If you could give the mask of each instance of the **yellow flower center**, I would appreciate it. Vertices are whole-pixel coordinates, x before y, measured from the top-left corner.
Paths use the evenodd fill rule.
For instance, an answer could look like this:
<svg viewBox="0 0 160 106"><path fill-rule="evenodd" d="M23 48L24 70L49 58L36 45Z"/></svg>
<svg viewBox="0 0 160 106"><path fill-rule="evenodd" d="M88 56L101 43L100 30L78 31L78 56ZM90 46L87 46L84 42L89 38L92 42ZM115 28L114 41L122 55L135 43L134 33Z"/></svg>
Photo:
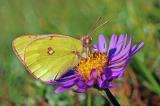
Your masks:
<svg viewBox="0 0 160 106"><path fill-rule="evenodd" d="M92 53L86 58L81 60L79 64L78 64L76 68L77 68L77 73L81 75L84 79L86 81L90 79L91 71L94 69L96 71L96 75L97 77L101 75L100 74L104 71L103 70L107 63L108 59L107 60L107 55L103 53L99 53L101 52L97 53Z"/></svg>

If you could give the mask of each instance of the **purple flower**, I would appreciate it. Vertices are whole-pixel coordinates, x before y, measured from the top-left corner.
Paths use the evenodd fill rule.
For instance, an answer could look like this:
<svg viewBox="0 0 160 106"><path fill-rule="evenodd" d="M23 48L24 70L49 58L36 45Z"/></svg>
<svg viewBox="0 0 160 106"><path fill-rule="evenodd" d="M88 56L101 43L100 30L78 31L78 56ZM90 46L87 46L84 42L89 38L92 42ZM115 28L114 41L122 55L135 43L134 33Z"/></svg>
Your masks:
<svg viewBox="0 0 160 106"><path fill-rule="evenodd" d="M98 42L98 43L93 45L92 51L88 56L87 58L81 60L79 64L73 69L69 71L60 78L54 82L53 83L51 82L50 84L54 84L59 87L55 90L55 93L59 93L69 89L75 92L80 92L78 93L84 92L88 89L92 87L99 89L113 88L112 87L114 86L111 84L111 80L118 78L120 78L124 73L124 71L128 64L129 59L144 46L144 42L142 42L138 45L133 45L132 47L132 38L127 35L121 34L118 38L116 34L113 34L110 40L110 41L109 45L107 45L105 37L103 35L99 35Z"/></svg>

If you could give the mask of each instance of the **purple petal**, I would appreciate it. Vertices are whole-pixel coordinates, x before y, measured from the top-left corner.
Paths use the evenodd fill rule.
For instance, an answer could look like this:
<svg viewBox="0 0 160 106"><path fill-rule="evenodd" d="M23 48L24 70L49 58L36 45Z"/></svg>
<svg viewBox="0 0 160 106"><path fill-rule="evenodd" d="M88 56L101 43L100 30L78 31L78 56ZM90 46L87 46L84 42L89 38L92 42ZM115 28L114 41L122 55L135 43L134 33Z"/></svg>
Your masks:
<svg viewBox="0 0 160 106"><path fill-rule="evenodd" d="M118 68L111 68L112 73L115 72L117 72L118 70L118 72L123 70L124 68L125 67L122 67Z"/></svg>
<svg viewBox="0 0 160 106"><path fill-rule="evenodd" d="M119 71L113 73L112 75L112 79L116 79L122 77L124 73L124 71L125 67L123 70L119 70Z"/></svg>
<svg viewBox="0 0 160 106"><path fill-rule="evenodd" d="M99 35L98 40L98 47L101 52L104 53L107 51L107 46L105 37L103 35Z"/></svg>
<svg viewBox="0 0 160 106"><path fill-rule="evenodd" d="M131 54L128 53L126 54L120 58L116 60L110 62L110 64L114 64L119 63L123 61L124 61L130 57L129 55Z"/></svg>
<svg viewBox="0 0 160 106"><path fill-rule="evenodd" d="M117 40L117 35L115 34L113 34L111 38L109 46L109 50L115 48L115 47Z"/></svg>
<svg viewBox="0 0 160 106"><path fill-rule="evenodd" d="M73 89L73 91L77 93L81 93L86 92L87 88L79 88L77 89Z"/></svg>
<svg viewBox="0 0 160 106"><path fill-rule="evenodd" d="M117 85L109 83L108 86L108 88L116 88L117 86Z"/></svg>
<svg viewBox="0 0 160 106"><path fill-rule="evenodd" d="M117 78L121 78L119 77L123 76L125 68L126 68L128 64L129 58L126 60L126 63L123 67L115 69L111 69L112 71L112 77L113 79Z"/></svg>
<svg viewBox="0 0 160 106"><path fill-rule="evenodd" d="M120 66L126 63L126 60L124 60L122 61L117 63L111 64L108 66L109 68L116 67Z"/></svg>
<svg viewBox="0 0 160 106"><path fill-rule="evenodd" d="M68 83L60 86L62 87L69 88L75 85L75 83L74 82L70 82Z"/></svg>
<svg viewBox="0 0 160 106"><path fill-rule="evenodd" d="M74 78L74 79L63 82L58 83L59 86L66 87L71 87L76 83L74 82L78 79L76 78Z"/></svg>
<svg viewBox="0 0 160 106"><path fill-rule="evenodd" d="M45 82L50 85L55 85L56 83L56 81L52 80L54 81Z"/></svg>
<svg viewBox="0 0 160 106"><path fill-rule="evenodd" d="M123 72L124 72L124 67L122 67L118 69L112 69L112 77L113 79L121 77Z"/></svg>
<svg viewBox="0 0 160 106"><path fill-rule="evenodd" d="M112 58L112 61L114 61L123 57L124 56L126 55L124 54L128 55L129 51L130 51L132 42L132 38L130 36L130 40L127 46L125 46L127 47L122 50L121 51L119 54Z"/></svg>
<svg viewBox="0 0 160 106"><path fill-rule="evenodd" d="M136 53L144 46L144 42L142 42L132 51L130 52L132 52L131 55L132 56Z"/></svg>
<svg viewBox="0 0 160 106"><path fill-rule="evenodd" d="M102 86L103 81L100 77L98 78L97 79L97 80L99 88L103 87Z"/></svg>
<svg viewBox="0 0 160 106"><path fill-rule="evenodd" d="M108 88L109 84L109 81L108 80L104 80L102 84L102 88Z"/></svg>
<svg viewBox="0 0 160 106"><path fill-rule="evenodd" d="M94 80L92 79L88 81L87 80L86 84L91 87L92 86L94 85Z"/></svg>
<svg viewBox="0 0 160 106"><path fill-rule="evenodd" d="M87 86L86 83L85 84L82 80L78 80L80 81L77 81L76 85L80 88L85 88Z"/></svg>
<svg viewBox="0 0 160 106"><path fill-rule="evenodd" d="M131 52L132 52L136 49L137 45L135 44L136 45L132 46Z"/></svg>
<svg viewBox="0 0 160 106"><path fill-rule="evenodd" d="M102 80L110 79L112 74L111 69L107 67L107 69L106 67L104 72L105 78L102 74Z"/></svg>
<svg viewBox="0 0 160 106"><path fill-rule="evenodd" d="M97 52L99 51L98 44L94 44L93 46L93 50Z"/></svg>
<svg viewBox="0 0 160 106"><path fill-rule="evenodd" d="M75 69L74 71L73 69L68 71L59 78L61 78L73 75L75 74Z"/></svg>
<svg viewBox="0 0 160 106"><path fill-rule="evenodd" d="M123 46L123 48L125 48L127 43L128 36L127 33L124 39Z"/></svg>
<svg viewBox="0 0 160 106"><path fill-rule="evenodd" d="M116 50L115 55L120 52L121 49L123 45L124 36L125 35L121 34L116 45Z"/></svg>
<svg viewBox="0 0 160 106"><path fill-rule="evenodd" d="M116 48L113 48L109 50L108 55L108 59L111 60L115 53L116 52Z"/></svg>
<svg viewBox="0 0 160 106"><path fill-rule="evenodd" d="M124 75L124 71L123 71L116 77L118 78L122 77Z"/></svg>
<svg viewBox="0 0 160 106"><path fill-rule="evenodd" d="M92 69L94 70L92 70L90 75L91 79L95 79L97 76L96 70Z"/></svg>
<svg viewBox="0 0 160 106"><path fill-rule="evenodd" d="M107 79L105 74L102 74L101 78L102 76L102 80L106 80Z"/></svg>
<svg viewBox="0 0 160 106"><path fill-rule="evenodd" d="M78 74L74 74L74 75L67 76L59 79L55 81L57 81L62 82L68 80L78 77L77 78L80 76Z"/></svg>
<svg viewBox="0 0 160 106"><path fill-rule="evenodd" d="M69 89L69 88L58 87L54 92L57 94L65 91Z"/></svg>

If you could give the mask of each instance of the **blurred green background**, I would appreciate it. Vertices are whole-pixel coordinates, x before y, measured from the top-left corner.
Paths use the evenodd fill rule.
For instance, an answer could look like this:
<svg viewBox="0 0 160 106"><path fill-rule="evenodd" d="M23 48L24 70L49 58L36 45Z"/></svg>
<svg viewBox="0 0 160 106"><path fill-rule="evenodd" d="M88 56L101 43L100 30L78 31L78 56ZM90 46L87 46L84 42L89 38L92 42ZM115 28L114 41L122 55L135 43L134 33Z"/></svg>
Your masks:
<svg viewBox="0 0 160 106"><path fill-rule="evenodd" d="M124 77L116 81L118 87L112 89L113 94L117 97L118 101L124 106L160 106L160 36L160 0L0 0L0 106L86 106L91 103L92 106L105 106L108 104L103 95L94 89L88 92L90 93L78 94L69 91L56 95L53 91L56 87L46 85L36 80L26 72L23 66L19 61L13 52L11 44L14 38L20 35L29 34L47 34L54 33L70 35L80 39L80 36L84 35L88 32L89 28L96 20L96 18L100 16L107 20L111 16L113 17L111 22L106 25L103 29L99 30L94 33L94 42L96 41L97 35L102 33L105 34L108 40L113 33L121 34L122 33L132 35L135 43L139 43L140 41L144 41L145 45L141 51L132 58L124 76Z"/></svg>

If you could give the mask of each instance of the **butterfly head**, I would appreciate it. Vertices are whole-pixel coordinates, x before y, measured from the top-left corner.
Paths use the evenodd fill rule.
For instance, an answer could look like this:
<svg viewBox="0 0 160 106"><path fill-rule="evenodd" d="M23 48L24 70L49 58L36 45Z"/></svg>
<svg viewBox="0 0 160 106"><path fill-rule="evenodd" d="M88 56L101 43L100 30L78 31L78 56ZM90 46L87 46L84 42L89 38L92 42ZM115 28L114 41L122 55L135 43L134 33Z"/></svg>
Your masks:
<svg viewBox="0 0 160 106"><path fill-rule="evenodd" d="M87 35L87 36L82 37L81 40L83 44L84 47L89 47L89 44L91 44L92 38L92 36L91 35Z"/></svg>

